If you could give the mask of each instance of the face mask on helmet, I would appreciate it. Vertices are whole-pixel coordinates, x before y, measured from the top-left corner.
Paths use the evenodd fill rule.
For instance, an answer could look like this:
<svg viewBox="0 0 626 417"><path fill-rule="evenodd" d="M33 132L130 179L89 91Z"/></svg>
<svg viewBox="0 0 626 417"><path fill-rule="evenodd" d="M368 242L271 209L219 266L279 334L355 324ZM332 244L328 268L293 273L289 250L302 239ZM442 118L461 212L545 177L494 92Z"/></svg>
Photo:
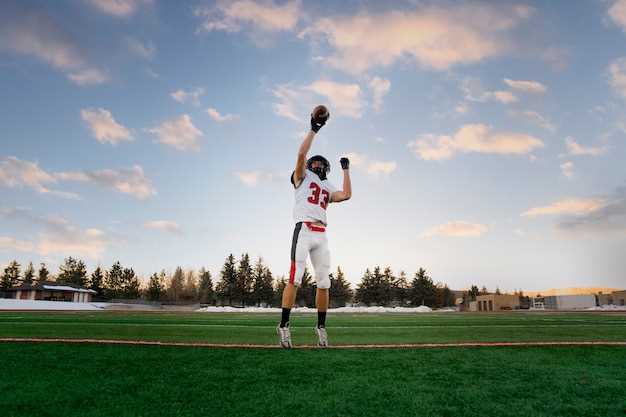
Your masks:
<svg viewBox="0 0 626 417"><path fill-rule="evenodd" d="M327 174L330 170L330 165L327 160L323 157L319 156L314 156L307 161L307 169L315 173L321 180L325 180Z"/></svg>

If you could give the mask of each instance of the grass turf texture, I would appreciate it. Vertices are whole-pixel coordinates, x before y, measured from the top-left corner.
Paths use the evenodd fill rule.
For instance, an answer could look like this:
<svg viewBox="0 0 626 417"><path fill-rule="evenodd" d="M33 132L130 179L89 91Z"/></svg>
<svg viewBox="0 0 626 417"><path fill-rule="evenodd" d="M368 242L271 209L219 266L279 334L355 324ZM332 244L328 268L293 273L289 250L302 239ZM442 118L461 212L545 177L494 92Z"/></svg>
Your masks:
<svg viewBox="0 0 626 417"><path fill-rule="evenodd" d="M494 314L460 314L452 313L430 314L330 314L328 320L328 331L331 344L393 344L416 343L496 342L595 341L626 341L626 313L534 313L513 312ZM148 313L126 312L4 312L0 314L0 337L82 338L179 342L233 343L273 345L277 343L275 328L279 314L211 313ZM295 344L316 344L314 329L316 318L315 314L297 314L292 317L292 337Z"/></svg>
<svg viewBox="0 0 626 417"><path fill-rule="evenodd" d="M294 351L254 349L215 349L136 346L2 343L0 349L3 364L0 368L0 408L2 416L221 416L407 416L576 416L623 416L626 412L626 349L614 347L553 347L387 350L316 350Z"/></svg>

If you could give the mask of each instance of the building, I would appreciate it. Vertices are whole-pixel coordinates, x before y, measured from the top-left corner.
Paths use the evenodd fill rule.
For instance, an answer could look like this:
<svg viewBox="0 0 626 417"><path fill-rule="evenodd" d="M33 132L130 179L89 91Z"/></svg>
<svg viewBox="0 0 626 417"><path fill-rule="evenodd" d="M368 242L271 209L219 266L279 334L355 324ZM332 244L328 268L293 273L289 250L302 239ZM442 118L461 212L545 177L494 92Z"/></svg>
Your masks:
<svg viewBox="0 0 626 417"><path fill-rule="evenodd" d="M514 310L520 309L520 297L517 295L495 294L491 294L487 295L480 295L476 297L476 301L470 303L470 311L491 311Z"/></svg>
<svg viewBox="0 0 626 417"><path fill-rule="evenodd" d="M620 291L614 291L609 294L603 294L601 293L596 296L597 301L597 305L607 305L626 306L626 290L622 290Z"/></svg>
<svg viewBox="0 0 626 417"><path fill-rule="evenodd" d="M555 296L535 297L533 300L533 304L535 308L542 308L548 310L571 310L592 308L596 306L596 297L593 295L559 295ZM540 304L543 307L539 307Z"/></svg>
<svg viewBox="0 0 626 417"><path fill-rule="evenodd" d="M10 298L25 300L38 300L55 301L78 302L91 302L93 295L97 291L69 284L61 284L47 281L29 284L25 283L18 287L9 289L5 291L13 296Z"/></svg>

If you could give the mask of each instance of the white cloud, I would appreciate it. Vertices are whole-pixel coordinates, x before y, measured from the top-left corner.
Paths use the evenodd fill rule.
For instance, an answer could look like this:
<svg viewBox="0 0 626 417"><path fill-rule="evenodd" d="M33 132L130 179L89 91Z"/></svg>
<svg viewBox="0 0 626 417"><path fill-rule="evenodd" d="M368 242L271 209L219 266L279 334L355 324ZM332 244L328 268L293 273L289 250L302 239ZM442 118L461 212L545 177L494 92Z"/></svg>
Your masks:
<svg viewBox="0 0 626 417"><path fill-rule="evenodd" d="M619 26L626 32L626 0L616 0L611 6L608 10L608 14L610 18L613 22Z"/></svg>
<svg viewBox="0 0 626 417"><path fill-rule="evenodd" d="M397 163L394 161L387 161L373 160L365 154L351 152L343 155L350 160L350 165L352 168L364 170L369 175L376 177L383 175L389 175L397 169Z"/></svg>
<svg viewBox="0 0 626 417"><path fill-rule="evenodd" d="M197 106L200 104L199 99L205 92L204 88L198 87L191 91L187 91L180 89L176 91L171 93L170 96L176 101L183 103L189 101L193 104Z"/></svg>
<svg viewBox="0 0 626 417"><path fill-rule="evenodd" d="M160 76L157 72L150 68L147 68L146 71L147 75L154 79L159 79L160 77Z"/></svg>
<svg viewBox="0 0 626 417"><path fill-rule="evenodd" d="M508 91L494 91L493 94L495 100L500 102L506 104L514 103L518 101L518 99L515 95Z"/></svg>
<svg viewBox="0 0 626 417"><path fill-rule="evenodd" d="M466 78L462 80L460 87L464 94L465 99L471 101L484 103L490 101L497 101L504 104L509 104L518 102L518 98L514 94L509 91L500 90L494 91L488 91L484 89L479 79L473 78ZM466 107L461 109L466 111Z"/></svg>
<svg viewBox="0 0 626 417"><path fill-rule="evenodd" d="M135 198L142 200L149 198L157 193L150 179L146 177L141 166L136 165L131 168L117 169L107 169L95 171L73 171L56 173L55 178L65 181L73 181L77 182L90 183L122 193L130 195Z"/></svg>
<svg viewBox="0 0 626 417"><path fill-rule="evenodd" d="M571 216L561 219L557 225L557 229L562 232L586 235L599 236L617 235L626 236L626 187L622 186L617 189L613 194L608 196L599 202L600 207L578 213L576 216Z"/></svg>
<svg viewBox="0 0 626 417"><path fill-rule="evenodd" d="M199 7L194 11L195 15L203 19L200 29L208 32L213 31L238 32L248 26L256 30L271 32L294 30L302 14L301 5L301 0L289 0L278 5L272 0L259 1L249 0L218 0L214 7Z"/></svg>
<svg viewBox="0 0 626 417"><path fill-rule="evenodd" d="M368 159L369 158L365 155L359 153L351 152L344 155L344 156L350 160L350 163L352 167L364 167Z"/></svg>
<svg viewBox="0 0 626 417"><path fill-rule="evenodd" d="M537 81L527 80L513 80L506 78L503 81L510 87L517 90L528 93L537 94L543 94L547 91L547 87L541 83Z"/></svg>
<svg viewBox="0 0 626 417"><path fill-rule="evenodd" d="M361 88L356 84L346 84L325 80L319 80L314 82L305 88L315 93L320 96L326 97L330 103L330 107L335 111L337 115L342 115L355 118L360 118L362 113L362 108L364 103L361 97Z"/></svg>
<svg viewBox="0 0 626 417"><path fill-rule="evenodd" d="M421 237L426 238L430 238L435 236L456 237L480 237L488 231L488 227L486 225L482 224L471 223L463 221L453 221L432 228L422 233Z"/></svg>
<svg viewBox="0 0 626 417"><path fill-rule="evenodd" d="M53 184L57 182L55 176L40 168L36 162L21 160L13 156L10 156L0 160L0 185L6 186L11 188L18 187L27 187L32 189L39 193L52 195L70 199L78 199L77 194L48 189L48 184Z"/></svg>
<svg viewBox="0 0 626 417"><path fill-rule="evenodd" d="M88 0L88 2L101 12L119 18L127 18L135 14L142 5L147 5L152 4L152 0Z"/></svg>
<svg viewBox="0 0 626 417"><path fill-rule="evenodd" d="M163 122L160 126L147 130L152 133L158 136L160 143L171 146L180 151L198 151L200 147L200 139L204 134L193 125L190 115L185 114L177 118Z"/></svg>
<svg viewBox="0 0 626 417"><path fill-rule="evenodd" d="M68 78L76 84L80 86L85 86L102 84L108 80L108 76L100 70L93 68L89 68L82 70L68 74Z"/></svg>
<svg viewBox="0 0 626 417"><path fill-rule="evenodd" d="M13 50L18 53L35 57L64 73L73 82L81 86L99 84L107 81L107 76L100 70L91 66L85 58L82 50L71 36L47 14L35 9L31 9L27 7L13 7L9 6L0 11L0 48Z"/></svg>
<svg viewBox="0 0 626 417"><path fill-rule="evenodd" d="M569 154L579 156L583 155L594 156L598 156L604 154L607 150L607 146L599 146L595 147L591 146L588 147L581 145L575 141L575 139L571 137L568 137L565 139L567 148Z"/></svg>
<svg viewBox="0 0 626 417"><path fill-rule="evenodd" d="M467 103L460 103L455 107L455 111L460 114L465 114L469 111L469 107Z"/></svg>
<svg viewBox="0 0 626 417"><path fill-rule="evenodd" d="M609 74L609 82L615 92L625 98L626 98L626 57L622 57L613 61L609 66L608 70Z"/></svg>
<svg viewBox="0 0 626 417"><path fill-rule="evenodd" d="M206 111L209 116L214 120L220 123L225 122L233 121L239 119L239 115L230 114L226 114L222 115L217 109L210 107L206 109Z"/></svg>
<svg viewBox="0 0 626 417"><path fill-rule="evenodd" d="M546 206L534 207L521 214L522 216L531 217L546 215L557 215L562 214L581 215L590 213L599 210L605 206L604 200L598 199L564 199Z"/></svg>
<svg viewBox="0 0 626 417"><path fill-rule="evenodd" d="M379 13L362 12L354 16L322 18L316 19L313 24L301 33L299 37L309 37L315 41L325 42L331 49L331 54L321 58L329 66L352 73L362 73L373 67L388 67L397 61L411 58L419 65L437 70L445 70L455 65L479 62L484 59L506 52L511 46L506 33L531 15L532 9L524 6L511 7L473 4L475 5L452 6L420 7L413 11L387 11Z"/></svg>
<svg viewBox="0 0 626 417"><path fill-rule="evenodd" d="M382 175L388 175L396 170L398 164L394 161L378 161L374 160L369 163L367 169L368 174L375 176Z"/></svg>
<svg viewBox="0 0 626 417"><path fill-rule="evenodd" d="M512 114L522 117L527 120L531 123L549 131L555 131L556 127L549 119L543 116L539 113L535 111L527 110L526 111L516 112Z"/></svg>
<svg viewBox="0 0 626 417"><path fill-rule="evenodd" d="M21 252L33 252L34 246L32 242L19 240L12 237L4 236L0 236L0 250L13 250Z"/></svg>
<svg viewBox="0 0 626 417"><path fill-rule="evenodd" d="M58 216L40 216L32 214L30 210L14 208L10 209L0 209L0 215L11 219L15 219L42 226L43 230L39 233L37 242L32 242L6 241L7 244L19 244L24 251L35 252L45 257L52 254L80 256L84 256L94 259L101 257L105 250L113 241L104 231L94 228L83 229L73 224L65 218Z"/></svg>
<svg viewBox="0 0 626 417"><path fill-rule="evenodd" d="M0 161L0 185L11 187L18 187L25 186L43 194L49 194L72 199L78 199L77 194L47 189L47 184L54 184L60 181L69 181L91 183L115 190L119 192L129 194L139 199L145 199L157 193L150 180L145 176L142 168L136 165L131 168L115 170L109 169L94 171L74 171L49 173L39 167L36 162L26 161L11 156Z"/></svg>
<svg viewBox="0 0 626 417"><path fill-rule="evenodd" d="M560 166L562 174L566 177L570 179L574 177L574 163L570 161L569 161L562 163Z"/></svg>
<svg viewBox="0 0 626 417"><path fill-rule="evenodd" d="M257 170L253 170L249 171L236 171L234 174L243 184L249 187L254 187L258 185L263 182L271 181L274 177L272 174Z"/></svg>
<svg viewBox="0 0 626 417"><path fill-rule="evenodd" d="M174 234L180 234L183 232L177 222L165 220L155 220L144 223L144 228L162 231Z"/></svg>
<svg viewBox="0 0 626 417"><path fill-rule="evenodd" d="M101 257L109 243L107 238L102 230L96 229L89 229L83 230L73 225L68 224L62 234L57 231L50 233L46 232L39 234L39 242L37 246L37 252L44 257L53 254L57 254L65 256L69 254L80 256L85 256L92 259L97 259Z"/></svg>
<svg viewBox="0 0 626 417"><path fill-rule="evenodd" d="M452 158L458 152L466 153L470 152L496 154L509 154L516 155L527 154L536 149L545 146L541 140L529 135L505 132L501 133L493 133L491 127L483 124L468 124L463 126L451 136L442 135L438 136L430 134L421 136L407 145L419 158L426 160L443 160Z"/></svg>
<svg viewBox="0 0 626 417"><path fill-rule="evenodd" d="M136 55L142 58L150 60L155 56L156 52L156 48L152 42L143 42L138 39L131 37L126 37L126 43L129 50Z"/></svg>
<svg viewBox="0 0 626 417"><path fill-rule="evenodd" d="M91 130L94 137L101 143L110 143L114 145L122 141L127 141L132 140L132 136L127 128L115 121L110 111L100 108L96 109L81 109L81 118L87 123Z"/></svg>
<svg viewBox="0 0 626 417"><path fill-rule="evenodd" d="M39 167L36 162L24 161L12 156L3 159L0 163L0 184L10 187L23 186L29 187L40 193L47 193L51 191L44 184L57 182L54 177Z"/></svg>
<svg viewBox="0 0 626 417"><path fill-rule="evenodd" d="M308 85L300 86L289 84L276 86L272 92L278 102L273 105L274 111L277 115L298 121L308 117L313 107L323 101L328 103L331 116L344 116L354 118L360 118L366 104L362 97L362 90L358 84L347 84L324 80L318 80Z"/></svg>
<svg viewBox="0 0 626 417"><path fill-rule="evenodd" d="M372 93L373 99L372 108L377 112L382 111L383 97L388 94L390 90L391 84L389 80L376 76L370 80L368 85Z"/></svg>

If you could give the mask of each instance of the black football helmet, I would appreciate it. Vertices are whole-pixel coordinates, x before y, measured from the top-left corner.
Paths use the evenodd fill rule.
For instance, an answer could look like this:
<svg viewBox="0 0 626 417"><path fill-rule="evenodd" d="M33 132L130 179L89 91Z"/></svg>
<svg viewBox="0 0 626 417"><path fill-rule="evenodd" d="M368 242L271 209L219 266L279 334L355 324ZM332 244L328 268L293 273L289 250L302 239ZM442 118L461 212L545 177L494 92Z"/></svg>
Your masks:
<svg viewBox="0 0 626 417"><path fill-rule="evenodd" d="M327 175L330 171L330 164L327 159L320 155L315 155L307 160L307 169L313 172L318 175L321 180L325 180ZM314 161L318 161L322 163L322 166L317 167L313 168L312 166Z"/></svg>

